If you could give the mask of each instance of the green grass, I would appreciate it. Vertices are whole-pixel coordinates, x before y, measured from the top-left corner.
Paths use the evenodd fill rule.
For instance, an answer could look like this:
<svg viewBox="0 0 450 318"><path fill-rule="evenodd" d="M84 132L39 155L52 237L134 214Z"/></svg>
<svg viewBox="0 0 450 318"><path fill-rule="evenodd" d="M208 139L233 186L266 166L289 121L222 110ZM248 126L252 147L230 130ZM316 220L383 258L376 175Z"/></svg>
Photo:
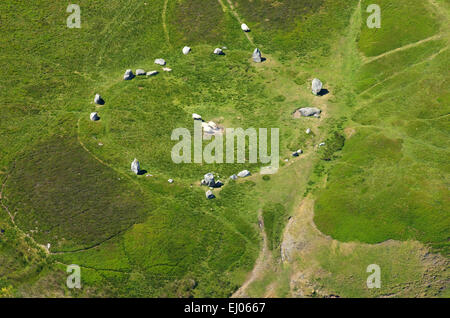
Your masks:
<svg viewBox="0 0 450 318"><path fill-rule="evenodd" d="M327 187L318 193L316 222L321 230L341 240L381 241L388 238L416 239L433 244L440 252L447 247L448 207L448 146L447 111L446 67L448 52L433 56L447 44L443 41L433 41L359 67L353 42L343 54L343 69L336 67L334 51L346 29L357 1L337 0L309 1L233 1L235 8L252 30L250 34L269 60L256 67L250 60L253 45L249 44L227 2L191 0L169 1L163 18L164 1L111 0L107 5L92 0L80 0L82 29L66 28L66 4L38 0L31 3L4 1L0 4L2 14L0 66L7 76L0 84L0 178L5 184L2 200L15 217L15 226L2 207L0 227L6 229L5 236L0 235L0 295L30 296L39 295L149 297L228 297L240 286L253 265L261 247L256 215L261 208L271 249L277 251L287 218L305 191L316 158L313 153L301 171L288 166L266 181L256 174L259 164L174 164L170 157L172 129L180 127L193 128L191 114L196 112L227 127L280 127L280 153L283 160L298 148L310 149L323 139L329 144L323 151L328 163L321 163L321 176L329 173ZM435 34L441 24L420 4L412 14L420 22L407 28L398 37L388 37L389 33L362 30L358 47L369 57ZM323 125L308 137L303 131L315 123L315 119L292 120L291 113L297 108L319 101L309 94L310 79L319 75L332 93ZM246 168L255 175L248 179L228 182L213 201L206 200L199 182L205 173L213 171L223 179ZM121 79L126 69L162 70L152 62L162 56L174 71L126 82ZM65 288L65 264L78 264L82 267L83 291L73 291ZM376 125L361 130L343 144L343 122L355 125ZM383 19L387 30L396 16L413 9L397 3ZM135 156L153 177L132 175L129 166ZM276 280L281 282L279 295L288 295L288 275L284 270ZM52 243L51 251L67 252L47 256L35 245ZM92 103L95 92L106 99L106 105L98 108ZM211 54L215 47L228 46L225 57ZM97 110L102 120L91 123L88 115ZM192 53L184 57L180 52L184 45L192 46ZM374 88L372 86L390 75L389 79ZM175 184L168 184L167 178L175 178ZM165 20L168 40L162 24Z"/></svg>

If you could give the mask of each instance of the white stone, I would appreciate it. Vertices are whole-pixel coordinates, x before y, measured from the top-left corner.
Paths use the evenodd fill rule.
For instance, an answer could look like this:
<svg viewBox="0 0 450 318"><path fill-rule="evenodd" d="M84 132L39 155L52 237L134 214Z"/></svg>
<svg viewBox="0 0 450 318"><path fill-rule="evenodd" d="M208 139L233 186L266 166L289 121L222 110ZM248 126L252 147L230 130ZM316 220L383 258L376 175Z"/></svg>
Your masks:
<svg viewBox="0 0 450 318"><path fill-rule="evenodd" d="M183 54L186 55L190 53L191 49L190 47L186 46L182 49Z"/></svg>
<svg viewBox="0 0 450 318"><path fill-rule="evenodd" d="M196 120L202 120L202 119L201 115L194 113L193 112L192 117L195 121Z"/></svg>
<svg viewBox="0 0 450 318"><path fill-rule="evenodd" d="M104 103L104 101L100 95L101 94L96 94L94 100L95 103L99 105L103 105Z"/></svg>
<svg viewBox="0 0 450 318"><path fill-rule="evenodd" d="M237 178L239 177L235 174L234 173L231 177L230 175L230 179L235 180L239 179Z"/></svg>
<svg viewBox="0 0 450 318"><path fill-rule="evenodd" d="M212 191L210 190L208 190L205 194L207 199L214 199L215 197Z"/></svg>
<svg viewBox="0 0 450 318"><path fill-rule="evenodd" d="M94 112L90 114L90 117L91 121L97 121L101 118L99 117L97 112Z"/></svg>
<svg viewBox="0 0 450 318"><path fill-rule="evenodd" d="M134 75L131 69L130 69L126 70L126 71L124 75L124 80L130 80L134 78Z"/></svg>
<svg viewBox="0 0 450 318"><path fill-rule="evenodd" d="M222 49L218 48L217 47L214 51L214 54L219 55L223 55L224 54Z"/></svg>
<svg viewBox="0 0 450 318"><path fill-rule="evenodd" d="M164 66L163 71L167 72L171 72L173 70L170 68L165 67Z"/></svg>
<svg viewBox="0 0 450 318"><path fill-rule="evenodd" d="M135 158L131 164L131 169L133 173L138 174L139 174L140 170L140 165L139 161Z"/></svg>
<svg viewBox="0 0 450 318"><path fill-rule="evenodd" d="M236 175L239 176L237 177L244 178L251 175L250 171L246 170L244 170L240 172Z"/></svg>
<svg viewBox="0 0 450 318"><path fill-rule="evenodd" d="M155 59L154 63L162 66L166 65L166 61L164 59L158 58L160 59Z"/></svg>
<svg viewBox="0 0 450 318"><path fill-rule="evenodd" d="M154 76L158 74L160 72L156 71L150 71L145 74L148 76Z"/></svg>
<svg viewBox="0 0 450 318"><path fill-rule="evenodd" d="M241 25L241 29L245 32L249 32L250 30L250 28L244 23L242 24Z"/></svg>
<svg viewBox="0 0 450 318"><path fill-rule="evenodd" d="M168 179L168 181L170 184L174 183L174 180L172 179Z"/></svg>
<svg viewBox="0 0 450 318"><path fill-rule="evenodd" d="M315 78L312 82L312 92L314 95L318 95L322 89L323 85L321 81L319 79Z"/></svg>
<svg viewBox="0 0 450 318"><path fill-rule="evenodd" d="M306 108L301 108L298 110L302 116L307 117L314 116L316 117L320 115L321 111L320 109L311 107L304 107Z"/></svg>
<svg viewBox="0 0 450 318"><path fill-rule="evenodd" d="M141 69L137 69L136 71L136 75L139 76L146 75L146 74L145 70Z"/></svg>
<svg viewBox="0 0 450 318"><path fill-rule="evenodd" d="M256 48L253 53L252 57L253 61L257 63L261 63L262 62L261 51L257 48Z"/></svg>
<svg viewBox="0 0 450 318"><path fill-rule="evenodd" d="M311 129L309 127L306 131L306 134L310 134L311 133Z"/></svg>

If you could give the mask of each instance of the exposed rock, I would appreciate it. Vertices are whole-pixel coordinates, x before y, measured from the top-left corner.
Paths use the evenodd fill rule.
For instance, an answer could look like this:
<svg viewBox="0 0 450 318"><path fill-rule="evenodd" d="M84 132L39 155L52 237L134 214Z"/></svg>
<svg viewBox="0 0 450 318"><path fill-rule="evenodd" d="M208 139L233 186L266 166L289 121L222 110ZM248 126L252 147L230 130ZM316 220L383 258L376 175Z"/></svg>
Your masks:
<svg viewBox="0 0 450 318"><path fill-rule="evenodd" d="M158 74L160 72L156 71L150 71L145 74L148 76L154 76Z"/></svg>
<svg viewBox="0 0 450 318"><path fill-rule="evenodd" d="M204 179L201 182L202 185L205 185L210 187L214 187L216 183L214 177L213 173L208 173L204 175Z"/></svg>
<svg viewBox="0 0 450 318"><path fill-rule="evenodd" d="M262 62L261 51L257 48L256 48L253 53L252 57L253 61L257 63L261 63Z"/></svg>
<svg viewBox="0 0 450 318"><path fill-rule="evenodd" d="M225 46L222 47L223 50L227 50L228 48Z"/></svg>
<svg viewBox="0 0 450 318"><path fill-rule="evenodd" d="M230 179L235 180L239 179L237 178L239 177L235 174L234 173L231 177L230 175Z"/></svg>
<svg viewBox="0 0 450 318"><path fill-rule="evenodd" d="M146 73L145 70L141 69L137 69L136 71L136 75L138 76L142 76L147 74Z"/></svg>
<svg viewBox="0 0 450 318"><path fill-rule="evenodd" d="M311 133L311 129L309 127L306 131L306 134L310 134Z"/></svg>
<svg viewBox="0 0 450 318"><path fill-rule="evenodd" d="M100 117L99 117L97 112L94 112L90 114L90 117L91 121L96 121L100 120Z"/></svg>
<svg viewBox="0 0 450 318"><path fill-rule="evenodd" d="M104 105L105 103L105 102L101 96L99 95L101 94L96 94L94 100L95 103L99 105Z"/></svg>
<svg viewBox="0 0 450 318"><path fill-rule="evenodd" d="M163 71L167 72L171 72L173 70L170 68L165 67L164 66Z"/></svg>
<svg viewBox="0 0 450 318"><path fill-rule="evenodd" d="M315 78L312 82L312 92L314 95L318 95L322 89L323 85L321 81L319 79Z"/></svg>
<svg viewBox="0 0 450 318"><path fill-rule="evenodd" d="M318 145L320 147L325 146L325 142L323 142Z"/></svg>
<svg viewBox="0 0 450 318"><path fill-rule="evenodd" d="M217 47L214 51L214 54L219 55L224 55L224 53L222 49L218 48Z"/></svg>
<svg viewBox="0 0 450 318"><path fill-rule="evenodd" d="M164 59L158 58L160 59L155 59L154 63L159 65L164 66L166 65L166 61Z"/></svg>
<svg viewBox="0 0 450 318"><path fill-rule="evenodd" d="M215 124L215 123L211 121L207 123L206 122L202 122L203 133L207 135L213 135L220 134L222 133L222 129Z"/></svg>
<svg viewBox="0 0 450 318"><path fill-rule="evenodd" d="M191 49L190 47L186 46L182 49L183 54L186 55L190 53Z"/></svg>
<svg viewBox="0 0 450 318"><path fill-rule="evenodd" d="M168 179L168 181L170 184L174 183L174 180L172 179Z"/></svg>
<svg viewBox="0 0 450 318"><path fill-rule="evenodd" d="M206 193L206 198L209 199L214 199L215 197L212 191L210 190L209 189Z"/></svg>
<svg viewBox="0 0 450 318"><path fill-rule="evenodd" d="M249 32L250 30L250 28L244 23L242 24L241 25L241 29L245 32Z"/></svg>
<svg viewBox="0 0 450 318"><path fill-rule="evenodd" d="M298 110L303 117L318 116L320 115L321 111L320 109L311 107L307 107L305 108L301 108Z"/></svg>
<svg viewBox="0 0 450 318"><path fill-rule="evenodd" d="M236 175L239 176L237 177L244 178L251 175L250 171L246 170L244 170L240 172Z"/></svg>
<svg viewBox="0 0 450 318"><path fill-rule="evenodd" d="M134 78L135 77L131 69L130 69L126 70L126 71L124 75L124 80L130 80Z"/></svg>
<svg viewBox="0 0 450 318"><path fill-rule="evenodd" d="M140 173L140 165L139 161L135 158L131 164L131 171L136 174L136 175Z"/></svg>
<svg viewBox="0 0 450 318"><path fill-rule="evenodd" d="M193 112L192 117L195 121L196 120L202 120L202 119L201 115L194 113Z"/></svg>

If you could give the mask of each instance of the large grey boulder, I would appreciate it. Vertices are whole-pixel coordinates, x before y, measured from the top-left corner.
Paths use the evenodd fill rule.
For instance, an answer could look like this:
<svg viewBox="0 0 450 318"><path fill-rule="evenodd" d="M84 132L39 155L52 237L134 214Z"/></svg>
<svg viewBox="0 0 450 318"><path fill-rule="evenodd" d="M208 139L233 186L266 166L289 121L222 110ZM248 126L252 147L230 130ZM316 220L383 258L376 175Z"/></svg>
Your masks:
<svg viewBox="0 0 450 318"><path fill-rule="evenodd" d="M307 107L305 108L301 108L298 110L303 117L307 117L314 116L316 117L320 115L321 111L320 109L312 107Z"/></svg>
<svg viewBox="0 0 450 318"><path fill-rule="evenodd" d="M124 80L130 80L134 78L134 75L131 69L130 69L126 70L126 71L124 75Z"/></svg>
<svg viewBox="0 0 450 318"><path fill-rule="evenodd" d="M90 114L90 120L92 121L96 121L100 120L100 117L99 117L97 112L94 112Z"/></svg>
<svg viewBox="0 0 450 318"><path fill-rule="evenodd" d="M213 173L208 173L204 175L204 179L201 182L202 185L205 185L210 187L214 187L216 183L214 177Z"/></svg>
<svg viewBox="0 0 450 318"><path fill-rule="evenodd" d="M240 172L236 175L239 176L237 177L244 178L251 175L250 171L246 170L244 170Z"/></svg>
<svg viewBox="0 0 450 318"><path fill-rule="evenodd" d="M321 81L319 79L315 78L312 82L312 92L314 95L318 95L321 91L323 87L323 85Z"/></svg>
<svg viewBox="0 0 450 318"><path fill-rule="evenodd" d="M158 58L160 59L155 59L154 63L162 66L166 65L166 61L164 59Z"/></svg>
<svg viewBox="0 0 450 318"><path fill-rule="evenodd" d="M253 61L257 63L261 63L262 62L261 51L257 48L256 48L253 53L252 57Z"/></svg>
<svg viewBox="0 0 450 318"><path fill-rule="evenodd" d="M147 74L146 73L145 70L141 69L137 69L136 71L136 75L138 76L142 76Z"/></svg>
<svg viewBox="0 0 450 318"><path fill-rule="evenodd" d="M132 172L136 174L136 175L139 174L140 170L140 165L139 161L135 158L133 162L131 164L131 168Z"/></svg>
<svg viewBox="0 0 450 318"><path fill-rule="evenodd" d="M190 53L191 49L190 47L186 46L182 49L183 54L186 55Z"/></svg>
<svg viewBox="0 0 450 318"><path fill-rule="evenodd" d="M205 194L207 199L214 199L215 197L212 191L210 190L208 190Z"/></svg>

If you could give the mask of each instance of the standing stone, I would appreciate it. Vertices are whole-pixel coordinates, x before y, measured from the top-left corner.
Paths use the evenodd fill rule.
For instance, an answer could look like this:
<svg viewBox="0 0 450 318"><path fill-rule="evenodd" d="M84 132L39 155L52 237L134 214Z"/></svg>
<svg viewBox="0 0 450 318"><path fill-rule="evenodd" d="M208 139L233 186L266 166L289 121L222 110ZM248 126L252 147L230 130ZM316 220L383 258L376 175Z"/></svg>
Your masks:
<svg viewBox="0 0 450 318"><path fill-rule="evenodd" d="M192 117L195 121L196 120L202 120L202 119L201 115L194 113L193 112Z"/></svg>
<svg viewBox="0 0 450 318"><path fill-rule="evenodd" d="M261 51L257 48L256 48L253 53L252 57L253 61L257 63L261 63L262 62Z"/></svg>
<svg viewBox="0 0 450 318"><path fill-rule="evenodd" d="M140 170L140 165L139 161L135 158L133 162L131 164L131 168L132 172L136 174L137 175L139 174Z"/></svg>
<svg viewBox="0 0 450 318"><path fill-rule="evenodd" d="M212 191L210 190L209 189L206 193L206 198L209 199L214 199L215 197Z"/></svg>
<svg viewBox="0 0 450 318"><path fill-rule="evenodd" d="M166 65L166 61L164 59L158 58L160 59L156 59L154 62L154 63L159 65L164 66Z"/></svg>
<svg viewBox="0 0 450 318"><path fill-rule="evenodd" d="M131 69L130 69L126 70L126 71L124 75L124 80L130 80L134 78L134 75Z"/></svg>
<svg viewBox="0 0 450 318"><path fill-rule="evenodd" d="M142 69L137 69L136 71L136 75L139 76L146 75L146 72Z"/></svg>
<svg viewBox="0 0 450 318"><path fill-rule="evenodd" d="M230 175L230 179L233 180L237 180L238 178L239 177L235 174L234 173L231 177Z"/></svg>
<svg viewBox="0 0 450 318"><path fill-rule="evenodd" d="M190 53L191 49L190 47L186 46L182 49L183 54L186 55Z"/></svg>
<svg viewBox="0 0 450 318"><path fill-rule="evenodd" d="M319 79L315 78L312 82L312 92L314 95L318 95L322 89L323 85L321 81Z"/></svg>
<svg viewBox="0 0 450 318"><path fill-rule="evenodd" d="M90 117L91 121L97 121L101 118L99 117L97 112L94 112L90 114Z"/></svg>
<svg viewBox="0 0 450 318"><path fill-rule="evenodd" d="M241 25L241 29L245 32L249 32L250 30L250 28L244 23L242 24Z"/></svg>
<svg viewBox="0 0 450 318"><path fill-rule="evenodd" d="M94 100L95 103L99 105L104 105L105 103L104 101L100 95L101 94L96 94Z"/></svg>

